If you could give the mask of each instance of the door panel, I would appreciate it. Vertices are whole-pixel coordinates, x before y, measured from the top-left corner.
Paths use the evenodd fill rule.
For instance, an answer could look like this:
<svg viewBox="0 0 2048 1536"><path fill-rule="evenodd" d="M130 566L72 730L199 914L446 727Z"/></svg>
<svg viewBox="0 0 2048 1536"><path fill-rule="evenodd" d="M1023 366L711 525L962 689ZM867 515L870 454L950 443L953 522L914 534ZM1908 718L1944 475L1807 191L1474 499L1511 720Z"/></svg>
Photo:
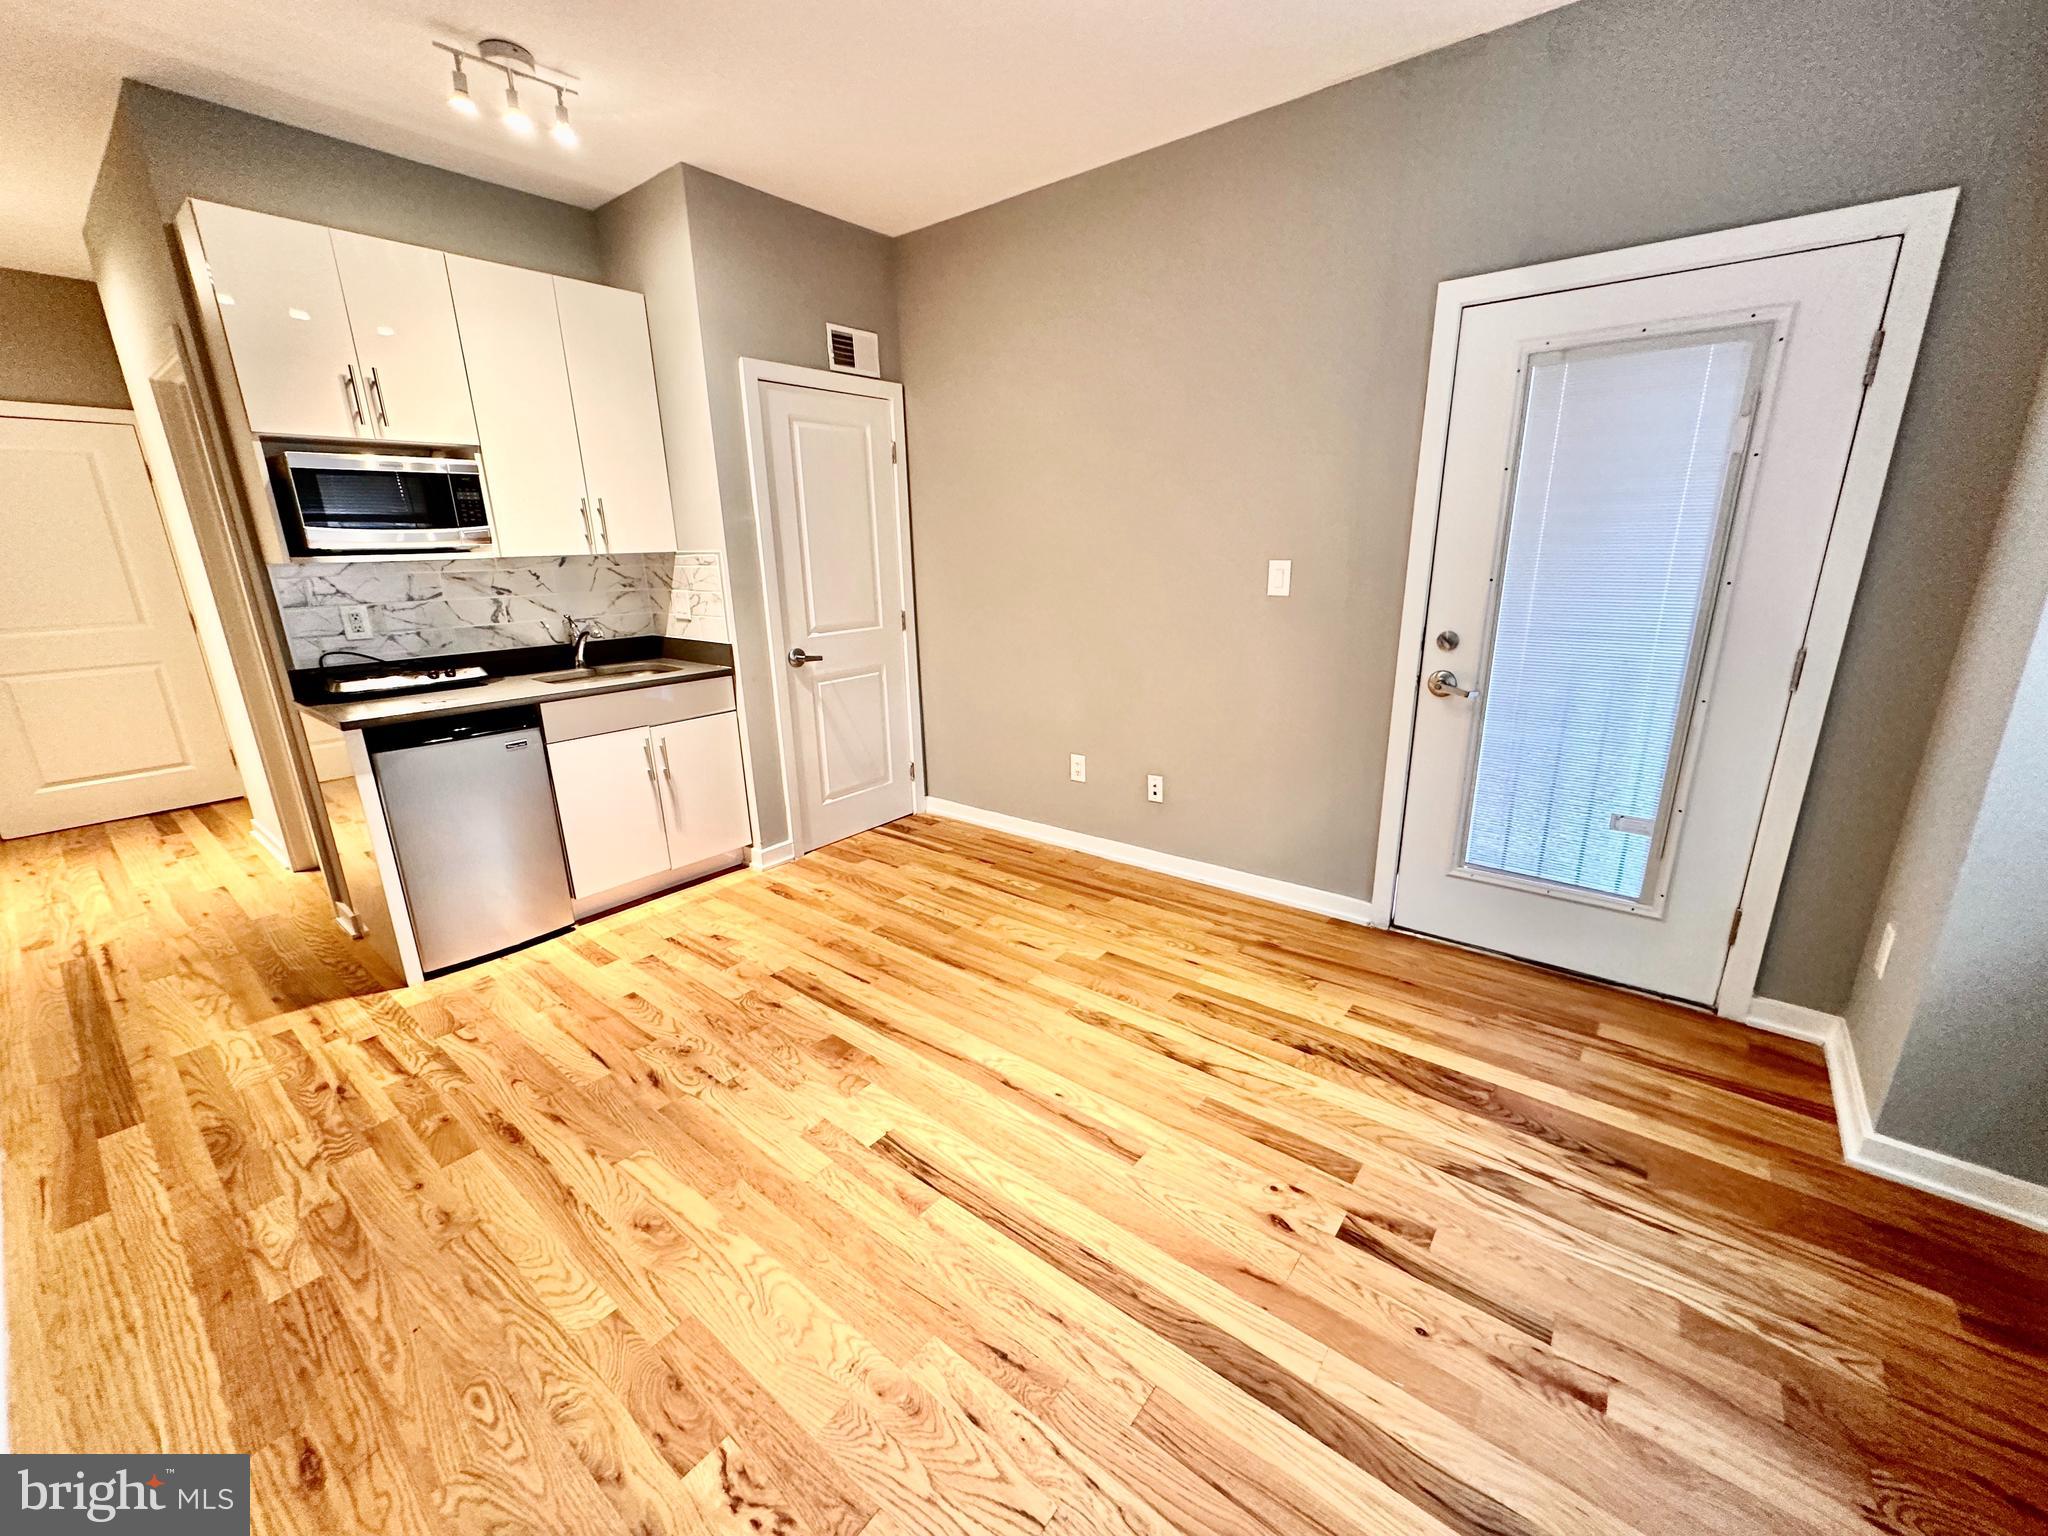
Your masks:
<svg viewBox="0 0 2048 1536"><path fill-rule="evenodd" d="M579 899L655 875L671 868L649 732L638 729L551 743L547 749L573 890Z"/></svg>
<svg viewBox="0 0 2048 1536"><path fill-rule="evenodd" d="M610 553L670 552L677 546L644 300L639 294L566 278L554 279L584 469L600 547Z"/></svg>
<svg viewBox="0 0 2048 1536"><path fill-rule="evenodd" d="M128 425L0 418L0 630L0 836L13 837L239 796L241 789L134 432Z"/></svg>
<svg viewBox="0 0 2048 1536"><path fill-rule="evenodd" d="M545 274L459 256L445 258L466 362L498 554L507 557L591 553L583 470L552 279Z"/></svg>
<svg viewBox="0 0 2048 1536"><path fill-rule="evenodd" d="M208 268L251 426L258 434L365 439L373 437L330 232L325 227L214 204L193 204Z"/></svg>
<svg viewBox="0 0 2048 1536"><path fill-rule="evenodd" d="M798 797L798 841L807 850L910 813L915 806L903 553L899 547L891 404L886 400L776 383L762 383L760 397L786 645L821 659L787 668Z"/></svg>
<svg viewBox="0 0 2048 1536"><path fill-rule="evenodd" d="M475 444L478 438L444 254L438 251L335 229L331 237L366 393L365 404L382 439L427 444Z"/></svg>
<svg viewBox="0 0 2048 1536"><path fill-rule="evenodd" d="M652 728L656 754L663 773L665 816L670 867L682 868L750 846L752 839L735 713L726 712Z"/></svg>
<svg viewBox="0 0 2048 1536"><path fill-rule="evenodd" d="M1468 308L1461 325L1425 634L1456 636L1451 650L1429 642L1422 671L1449 674L1450 688L1419 697L1394 901L1395 925L1706 1003L1718 987L1861 398L1868 347L1881 321L1898 241L1882 240Z"/></svg>

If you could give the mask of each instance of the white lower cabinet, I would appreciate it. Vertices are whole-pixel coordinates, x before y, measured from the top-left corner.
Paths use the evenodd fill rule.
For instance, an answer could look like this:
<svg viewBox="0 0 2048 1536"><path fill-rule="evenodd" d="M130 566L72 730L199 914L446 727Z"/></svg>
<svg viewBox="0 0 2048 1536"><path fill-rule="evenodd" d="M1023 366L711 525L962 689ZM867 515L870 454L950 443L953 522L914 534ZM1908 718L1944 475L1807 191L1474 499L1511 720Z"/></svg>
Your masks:
<svg viewBox="0 0 2048 1536"><path fill-rule="evenodd" d="M655 756L661 769L669 868L682 869L750 845L751 835L735 713L722 713L651 728Z"/></svg>
<svg viewBox="0 0 2048 1536"><path fill-rule="evenodd" d="M643 728L550 743L548 751L574 895L581 897L643 881L669 868L663 809L653 764L651 731Z"/></svg>
<svg viewBox="0 0 2048 1536"><path fill-rule="evenodd" d="M664 874L690 869L748 847L752 841L736 715L729 710L688 719L551 741L548 750L574 894L579 900L632 886L646 887Z"/></svg>

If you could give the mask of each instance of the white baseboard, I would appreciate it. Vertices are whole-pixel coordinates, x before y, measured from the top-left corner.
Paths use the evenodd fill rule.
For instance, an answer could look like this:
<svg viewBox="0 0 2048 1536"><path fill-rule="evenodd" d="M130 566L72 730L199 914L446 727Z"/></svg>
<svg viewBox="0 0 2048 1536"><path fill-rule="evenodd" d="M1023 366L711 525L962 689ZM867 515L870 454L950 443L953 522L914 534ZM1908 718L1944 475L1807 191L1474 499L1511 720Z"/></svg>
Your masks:
<svg viewBox="0 0 2048 1536"><path fill-rule="evenodd" d="M278 832L252 817L250 827L251 839L277 862L281 869L291 872L292 866L281 837Z"/></svg>
<svg viewBox="0 0 2048 1536"><path fill-rule="evenodd" d="M2008 1174L1900 1140L1876 1130L1856 1060L1853 1041L1843 1017L1761 997L1753 1003L1747 1022L1754 1027L1820 1045L1825 1054L1844 1158L1851 1166L2043 1231L2048 1231L2048 1189Z"/></svg>
<svg viewBox="0 0 2048 1536"><path fill-rule="evenodd" d="M926 798L925 812L1132 866L1366 926L1386 927L1368 899L1341 894L1053 826L936 797Z"/></svg>
<svg viewBox="0 0 2048 1536"><path fill-rule="evenodd" d="M778 844L754 848L750 855L750 865L756 869L768 869L792 861L796 856L793 840L786 840Z"/></svg>

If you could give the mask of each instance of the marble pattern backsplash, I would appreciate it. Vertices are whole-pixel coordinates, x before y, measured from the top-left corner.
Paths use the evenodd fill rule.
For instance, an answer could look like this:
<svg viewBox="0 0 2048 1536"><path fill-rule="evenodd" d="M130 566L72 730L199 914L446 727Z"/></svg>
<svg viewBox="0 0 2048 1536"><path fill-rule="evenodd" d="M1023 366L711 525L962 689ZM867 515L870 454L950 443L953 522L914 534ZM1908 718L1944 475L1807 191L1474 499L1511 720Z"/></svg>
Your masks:
<svg viewBox="0 0 2048 1536"><path fill-rule="evenodd" d="M667 636L731 643L725 605L720 553L696 550L676 555L673 587L666 632Z"/></svg>
<svg viewBox="0 0 2048 1536"><path fill-rule="evenodd" d="M269 572L296 669L315 667L322 651L346 648L383 660L403 660L478 651L565 643L570 621L591 621L595 639L676 633L670 626L671 601L681 557L658 555L309 562L273 565ZM370 609L370 638L344 638L341 608L358 604ZM720 638L692 628L691 637Z"/></svg>

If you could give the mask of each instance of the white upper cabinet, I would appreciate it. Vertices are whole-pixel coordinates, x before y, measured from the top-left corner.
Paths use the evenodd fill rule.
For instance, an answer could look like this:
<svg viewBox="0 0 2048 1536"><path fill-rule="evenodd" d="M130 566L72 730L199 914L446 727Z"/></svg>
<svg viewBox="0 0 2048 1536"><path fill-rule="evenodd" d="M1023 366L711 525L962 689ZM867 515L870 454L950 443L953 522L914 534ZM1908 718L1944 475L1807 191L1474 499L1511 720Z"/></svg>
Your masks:
<svg viewBox="0 0 2048 1536"><path fill-rule="evenodd" d="M592 553L597 547L589 518L577 426L557 314L553 280L543 273L452 255L447 264L467 363L498 554L510 556Z"/></svg>
<svg viewBox="0 0 2048 1536"><path fill-rule="evenodd" d="M476 444L478 438L444 254L438 251L335 229L330 235L355 346L364 408L379 438L421 444Z"/></svg>
<svg viewBox="0 0 2048 1536"><path fill-rule="evenodd" d="M373 436L339 274L327 228L213 204L193 204L206 259L251 425L258 434L342 438Z"/></svg>
<svg viewBox="0 0 2048 1536"><path fill-rule="evenodd" d="M554 284L589 500L599 546L606 553L673 551L676 541L644 299L638 293L557 277Z"/></svg>

